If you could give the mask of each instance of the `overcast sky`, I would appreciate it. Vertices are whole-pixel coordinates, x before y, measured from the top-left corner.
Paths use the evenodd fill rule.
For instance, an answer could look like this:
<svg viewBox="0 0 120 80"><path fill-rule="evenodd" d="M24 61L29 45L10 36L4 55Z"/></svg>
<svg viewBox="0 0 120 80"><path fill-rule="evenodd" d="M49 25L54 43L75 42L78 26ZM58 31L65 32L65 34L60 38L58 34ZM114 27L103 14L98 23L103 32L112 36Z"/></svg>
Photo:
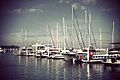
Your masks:
<svg viewBox="0 0 120 80"><path fill-rule="evenodd" d="M15 44L19 45L23 43L23 42L34 43L38 41L42 43L46 43L47 42L46 38L47 40L46 36L50 36L49 33L47 35L47 26L48 24L50 28L52 33L55 33L56 29L56 25L58 21L61 25L62 23L62 18L64 17L69 29L72 31L71 24L71 13L72 15L71 6L73 6L74 7L76 12L78 21L82 28L83 30L84 24L84 11L87 10L87 11L92 13L92 26L91 24L94 33L97 38L96 40L98 40L100 26L102 30L103 43L107 44L111 41L112 25L112 21L115 21L115 40L118 41L120 40L119 38L120 33L119 35L120 27L119 29L120 23L120 11L119 7L120 3L119 0L1 0L0 3L0 38L0 43L1 45L8 44ZM24 38L26 33L26 39ZM75 39L76 37L74 38L73 36L71 37Z"/></svg>

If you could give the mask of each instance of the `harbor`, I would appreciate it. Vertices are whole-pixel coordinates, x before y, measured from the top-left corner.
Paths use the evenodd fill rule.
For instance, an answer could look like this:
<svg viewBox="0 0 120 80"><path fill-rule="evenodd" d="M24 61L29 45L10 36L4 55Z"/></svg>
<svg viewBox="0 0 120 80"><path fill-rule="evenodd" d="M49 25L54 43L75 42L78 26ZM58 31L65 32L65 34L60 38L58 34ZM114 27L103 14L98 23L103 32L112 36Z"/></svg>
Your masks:
<svg viewBox="0 0 120 80"><path fill-rule="evenodd" d="M110 0L112 1L104 0L19 0L2 0L0 4L0 11L1 9L0 16L0 80L120 80L120 34L120 7L119 9L120 1L118 0Z"/></svg>

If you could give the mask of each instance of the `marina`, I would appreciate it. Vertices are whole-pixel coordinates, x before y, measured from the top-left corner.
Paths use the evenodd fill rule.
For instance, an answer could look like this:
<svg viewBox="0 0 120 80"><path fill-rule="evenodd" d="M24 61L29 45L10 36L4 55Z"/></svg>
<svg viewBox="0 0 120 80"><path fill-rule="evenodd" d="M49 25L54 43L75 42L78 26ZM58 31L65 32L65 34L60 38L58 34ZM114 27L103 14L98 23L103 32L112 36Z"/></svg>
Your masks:
<svg viewBox="0 0 120 80"><path fill-rule="evenodd" d="M0 80L120 80L120 34L120 0L110 0L112 1L104 0L1 0L0 5L0 11L1 9L0 16Z"/></svg>

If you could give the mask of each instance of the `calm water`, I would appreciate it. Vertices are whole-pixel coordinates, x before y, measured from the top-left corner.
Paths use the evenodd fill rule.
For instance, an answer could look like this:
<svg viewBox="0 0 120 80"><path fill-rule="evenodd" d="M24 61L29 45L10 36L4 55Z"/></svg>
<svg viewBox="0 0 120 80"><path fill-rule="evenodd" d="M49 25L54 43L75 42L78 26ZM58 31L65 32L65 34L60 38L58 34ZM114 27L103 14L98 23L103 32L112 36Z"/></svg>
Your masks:
<svg viewBox="0 0 120 80"><path fill-rule="evenodd" d="M32 57L18 56L7 54L0 54L0 80L120 80L120 67L116 67L106 66L102 64L74 64L66 62L62 60L43 59L37 58Z"/></svg>

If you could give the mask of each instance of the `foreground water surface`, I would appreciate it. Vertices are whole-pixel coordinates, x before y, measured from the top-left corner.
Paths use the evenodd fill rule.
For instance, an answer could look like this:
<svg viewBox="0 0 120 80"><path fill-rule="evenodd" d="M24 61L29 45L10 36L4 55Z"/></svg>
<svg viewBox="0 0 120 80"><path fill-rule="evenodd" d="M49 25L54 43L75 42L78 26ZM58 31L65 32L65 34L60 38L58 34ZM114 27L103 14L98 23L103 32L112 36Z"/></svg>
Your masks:
<svg viewBox="0 0 120 80"><path fill-rule="evenodd" d="M87 63L81 64L74 64L66 62L63 60L55 60L42 58L38 58L22 56L17 56L10 54L0 54L0 80L120 80L120 67L116 66L107 66L103 64L85 64Z"/></svg>

